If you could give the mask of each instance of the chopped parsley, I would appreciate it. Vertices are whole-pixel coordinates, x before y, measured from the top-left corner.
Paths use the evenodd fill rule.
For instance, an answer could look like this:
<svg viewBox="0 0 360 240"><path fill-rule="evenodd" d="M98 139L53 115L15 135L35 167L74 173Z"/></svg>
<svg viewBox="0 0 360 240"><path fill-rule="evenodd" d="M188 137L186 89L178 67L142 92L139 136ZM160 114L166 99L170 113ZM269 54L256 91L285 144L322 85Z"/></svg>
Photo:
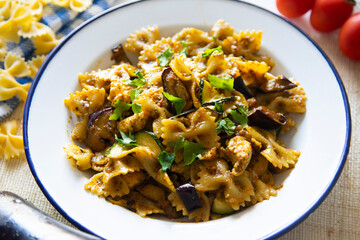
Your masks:
<svg viewBox="0 0 360 240"><path fill-rule="evenodd" d="M162 172L164 173L165 172L169 169L170 169L175 159L175 154L173 153L169 153L164 150L158 155L158 160L162 168Z"/></svg>
<svg viewBox="0 0 360 240"><path fill-rule="evenodd" d="M181 98L177 97L165 92L163 92L164 96L171 102L173 103L176 110L177 115L181 113L186 104L185 100Z"/></svg>
<svg viewBox="0 0 360 240"><path fill-rule="evenodd" d="M234 78L220 78L214 75L209 74L208 77L209 81L211 85L212 86L218 88L225 89L231 91L233 91L234 82Z"/></svg>
<svg viewBox="0 0 360 240"><path fill-rule="evenodd" d="M142 88L136 88L138 89L134 89L130 90L130 97L132 102L137 99L141 92L142 92Z"/></svg>
<svg viewBox="0 0 360 240"><path fill-rule="evenodd" d="M184 143L184 155L183 153L184 159L184 165L187 166L191 164L195 161L196 158L200 158L205 152L205 149L202 143L197 143L186 141Z"/></svg>
<svg viewBox="0 0 360 240"><path fill-rule="evenodd" d="M233 135L236 127L234 122L232 122L229 118L225 118L217 122L217 126L216 130L218 131L222 131L226 133L229 136Z"/></svg>
<svg viewBox="0 0 360 240"><path fill-rule="evenodd" d="M122 120L124 112L125 112L131 108L132 104L128 104L121 101L122 100L117 100L113 105L115 108L114 112L109 118L109 120L118 120L118 119Z"/></svg>
<svg viewBox="0 0 360 240"><path fill-rule="evenodd" d="M203 58L210 57L208 56L212 55L212 53L216 51L221 52L223 52L222 47L221 45L215 48L210 49L206 49L202 55Z"/></svg>
<svg viewBox="0 0 360 240"><path fill-rule="evenodd" d="M122 145L127 147L132 146L130 147L137 146L138 146L135 139L134 135L131 134L131 132L129 132L129 136L128 136L123 132L120 130L119 131L121 135L121 139L118 138L116 134L115 137L116 142Z"/></svg>
<svg viewBox="0 0 360 240"><path fill-rule="evenodd" d="M192 164L195 160L196 158L200 158L205 152L206 151L202 143L198 143L187 141L184 137L180 136L175 143L175 144L172 142L168 142L168 145L174 148L174 157L175 159L175 153L181 149L184 149L183 157L184 165L186 166ZM163 166L161 162L160 161L163 161L163 159L160 160L159 157L158 157L160 164ZM165 156L165 153L161 153L166 157L162 157L160 158L164 158L169 156Z"/></svg>
<svg viewBox="0 0 360 240"><path fill-rule="evenodd" d="M183 136L180 136L175 143L174 148L174 153L175 153L184 147L184 144L186 140L185 139Z"/></svg>
<svg viewBox="0 0 360 240"><path fill-rule="evenodd" d="M137 86L137 87L145 85L147 81L147 79L145 79L140 71L136 70L135 72L134 70L134 74L138 77L132 80L131 79L125 80L123 82L128 85L131 86Z"/></svg>
<svg viewBox="0 0 360 240"><path fill-rule="evenodd" d="M182 49L179 53L180 55L183 54L187 56L188 52L188 49L187 48L189 44L190 46L191 42L189 42L181 41L182 45Z"/></svg>
<svg viewBox="0 0 360 240"><path fill-rule="evenodd" d="M171 58L172 57L174 53L173 53L172 49L169 48L167 49L162 53L158 56L158 60L160 65L161 66L163 67L168 66L169 63Z"/></svg>
<svg viewBox="0 0 360 240"><path fill-rule="evenodd" d="M248 115L248 108L246 106L242 105L241 105L239 106L238 106L237 110L232 110L230 113L235 121L239 123L244 129L247 125L248 121L247 117Z"/></svg>
<svg viewBox="0 0 360 240"><path fill-rule="evenodd" d="M137 113L141 113L142 111L141 105L139 104L134 103L130 105L133 105L131 106L132 110L135 114Z"/></svg>
<svg viewBox="0 0 360 240"><path fill-rule="evenodd" d="M142 88L138 88L136 89L130 90L130 97L132 102L137 99L137 98L140 94L142 90ZM140 113L142 112L141 105L139 104L133 103L130 105L132 105L131 107L133 112L136 113Z"/></svg>

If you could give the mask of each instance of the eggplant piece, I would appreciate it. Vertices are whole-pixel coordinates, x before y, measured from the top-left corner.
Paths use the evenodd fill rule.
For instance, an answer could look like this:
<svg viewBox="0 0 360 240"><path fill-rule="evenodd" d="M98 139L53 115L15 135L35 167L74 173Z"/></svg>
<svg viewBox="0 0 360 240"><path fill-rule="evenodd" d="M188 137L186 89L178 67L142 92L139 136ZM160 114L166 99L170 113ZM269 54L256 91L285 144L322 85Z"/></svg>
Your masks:
<svg viewBox="0 0 360 240"><path fill-rule="evenodd" d="M271 130L277 129L278 128L286 124L286 118L283 114L271 111L267 107L263 106L262 106L255 108L249 113L248 117L249 125L253 125L258 126L264 129Z"/></svg>
<svg viewBox="0 0 360 240"><path fill-rule="evenodd" d="M179 77L176 76L176 75L170 67L166 68L165 68L162 74L162 81L164 92L166 92L176 97L182 98L186 103L185 107L184 107L183 111L189 110L192 106L193 104L190 96L186 88ZM171 113L176 114L176 110L173 103L170 102L170 111Z"/></svg>
<svg viewBox="0 0 360 240"><path fill-rule="evenodd" d="M260 89L265 92L267 93L270 92L277 92L286 90L291 89L297 87L297 84L293 82L283 75L280 75L276 77L276 78L268 80L268 81L260 86Z"/></svg>
<svg viewBox="0 0 360 240"><path fill-rule="evenodd" d="M238 77L234 79L234 89L238 91L244 95L246 99L247 98L252 98L253 96L253 95L247 87L246 87L244 82L241 76L238 76Z"/></svg>
<svg viewBox="0 0 360 240"><path fill-rule="evenodd" d="M126 54L123 48L122 44L120 44L111 49L112 53L111 60L114 60L116 64L118 64L122 62L125 63L131 64L131 63Z"/></svg>
<svg viewBox="0 0 360 240"><path fill-rule="evenodd" d="M201 202L198 196L195 188L194 185L191 184L191 182L186 182L188 183L183 184L176 188L176 190L185 206L188 212L189 213L190 213L203 207Z"/></svg>
<svg viewBox="0 0 360 240"><path fill-rule="evenodd" d="M90 114L87 127L87 131L86 142L93 150L97 151L101 151L115 142L115 135L117 131L116 121L110 120L109 119L113 112L112 107L107 107L95 112Z"/></svg>
<svg viewBox="0 0 360 240"><path fill-rule="evenodd" d="M13 240L25 240L48 239L84 240L100 240L100 238L77 230L59 222L42 212L27 202L22 198L13 193L5 191L1 191L0 194L0 239Z"/></svg>

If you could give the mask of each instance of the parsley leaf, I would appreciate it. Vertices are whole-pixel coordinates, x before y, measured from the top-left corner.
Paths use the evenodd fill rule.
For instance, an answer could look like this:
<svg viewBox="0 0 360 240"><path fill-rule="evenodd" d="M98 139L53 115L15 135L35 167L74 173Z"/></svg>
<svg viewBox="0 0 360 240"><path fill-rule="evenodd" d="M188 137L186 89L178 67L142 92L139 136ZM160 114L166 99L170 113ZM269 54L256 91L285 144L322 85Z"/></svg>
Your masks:
<svg viewBox="0 0 360 240"><path fill-rule="evenodd" d="M163 173L167 171L172 165L175 159L175 154L173 153L169 153L163 150L158 156L158 160L159 162L162 167L162 171Z"/></svg>
<svg viewBox="0 0 360 240"><path fill-rule="evenodd" d="M212 36L212 39L215 41L217 41L218 38L216 36Z"/></svg>
<svg viewBox="0 0 360 240"><path fill-rule="evenodd" d="M174 153L175 153L179 150L184 147L184 144L186 140L185 139L183 136L180 136L175 143L174 148Z"/></svg>
<svg viewBox="0 0 360 240"><path fill-rule="evenodd" d="M216 130L218 131L222 131L226 133L229 136L233 135L236 127L234 122L232 122L229 118L225 118L217 122L217 126Z"/></svg>
<svg viewBox="0 0 360 240"><path fill-rule="evenodd" d="M129 132L129 136L128 136L123 132L120 130L119 130L122 139L119 139L116 134L115 136L115 140L118 141L116 142L124 146L138 146L136 142L135 137L130 133L132 132Z"/></svg>
<svg viewBox="0 0 360 240"><path fill-rule="evenodd" d="M158 56L158 59L160 66L164 66L162 67L168 66L169 63L171 58L172 57L174 53L173 53L172 49L169 48L167 49L162 53Z"/></svg>
<svg viewBox="0 0 360 240"><path fill-rule="evenodd" d="M209 81L211 85L212 86L218 88L225 89L231 91L235 90L233 89L234 83L234 79L232 78L220 78L214 75L209 74L208 77Z"/></svg>
<svg viewBox="0 0 360 240"><path fill-rule="evenodd" d="M245 106L244 105L240 105L240 107L239 105L236 112L236 110L232 110L230 113L234 119L235 121L239 122L242 127L245 128L247 126L248 120L247 118L248 114L248 108Z"/></svg>
<svg viewBox="0 0 360 240"><path fill-rule="evenodd" d="M141 113L142 111L141 105L139 104L134 103L130 105L132 105L132 111L135 113Z"/></svg>
<svg viewBox="0 0 360 240"><path fill-rule="evenodd" d="M202 55L203 58L208 57L211 55L212 55L212 53L216 51L221 52L223 52L222 47L221 45L215 48L210 49L206 49Z"/></svg>
<svg viewBox="0 0 360 240"><path fill-rule="evenodd" d="M130 109L132 105L133 104L128 104L121 101L122 100L117 100L114 104L113 106L115 107L114 113L109 117L109 120L118 120L120 118L122 121L123 117L123 113Z"/></svg>
<svg viewBox="0 0 360 240"><path fill-rule="evenodd" d="M223 111L223 103L217 102L215 102L215 110L218 112L222 113Z"/></svg>
<svg viewBox="0 0 360 240"><path fill-rule="evenodd" d="M188 44L189 45L193 42L189 42L181 41L182 45L182 49L179 53L180 55L183 54L187 56L188 52L187 51Z"/></svg>
<svg viewBox="0 0 360 240"><path fill-rule="evenodd" d="M130 86L142 86L146 84L147 80L148 79L145 79L140 71L136 70L135 72L134 70L134 74L138 77L132 80L128 79L129 80L123 80L124 83Z"/></svg>
<svg viewBox="0 0 360 240"><path fill-rule="evenodd" d="M130 97L132 102L139 96L142 90L142 88L139 88L134 90L130 90ZM141 106L140 104L132 103L131 106L133 112L136 113L141 113L142 111Z"/></svg>
<svg viewBox="0 0 360 240"><path fill-rule="evenodd" d="M184 155L183 153L184 159L184 165L186 166L191 164L196 160L194 159L199 158L205 153L205 149L202 143L197 143L186 141L184 143Z"/></svg>
<svg viewBox="0 0 360 240"><path fill-rule="evenodd" d="M168 93L164 92L163 91L164 96L171 102L174 104L177 114L177 115L181 113L186 104L185 100L181 98L176 97Z"/></svg>
<svg viewBox="0 0 360 240"><path fill-rule="evenodd" d="M136 100L138 96L139 96L142 91L142 88L136 88L138 89L134 89L130 90L130 95L131 101L132 101Z"/></svg>

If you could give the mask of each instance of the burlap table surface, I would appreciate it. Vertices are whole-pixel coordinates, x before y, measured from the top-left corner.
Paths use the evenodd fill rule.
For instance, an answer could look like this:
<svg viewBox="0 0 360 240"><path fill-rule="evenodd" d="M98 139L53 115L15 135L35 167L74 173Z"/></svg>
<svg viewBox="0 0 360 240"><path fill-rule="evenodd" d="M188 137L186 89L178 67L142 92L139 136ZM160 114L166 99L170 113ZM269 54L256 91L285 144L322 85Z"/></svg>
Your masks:
<svg viewBox="0 0 360 240"><path fill-rule="evenodd" d="M360 239L360 135L359 125L360 121L360 62L355 62L348 59L343 56L338 48L337 39L338 31L328 34L321 34L312 29L309 23L309 13L303 17L292 21L315 40L326 53L334 64L340 75L344 84L349 99L352 118L352 128L351 145L346 164L338 181L332 191L318 209L299 225L288 233L281 237L281 239ZM19 159L5 160L0 155L0 191L8 190L15 193L24 198L49 215L61 222L71 225L68 221L61 216L45 197L36 183L30 171L25 157ZM270 10L277 12L275 5L275 1L271 0L247 1L255 3ZM9 119L16 119L21 123L24 104L20 104Z"/></svg>

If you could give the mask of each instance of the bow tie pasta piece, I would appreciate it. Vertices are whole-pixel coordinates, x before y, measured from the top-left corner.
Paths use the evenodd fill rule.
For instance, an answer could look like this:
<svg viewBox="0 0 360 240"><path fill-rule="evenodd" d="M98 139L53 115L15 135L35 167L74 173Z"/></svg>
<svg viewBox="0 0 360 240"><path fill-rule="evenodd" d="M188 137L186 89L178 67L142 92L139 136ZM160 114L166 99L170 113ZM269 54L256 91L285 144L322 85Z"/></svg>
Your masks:
<svg viewBox="0 0 360 240"><path fill-rule="evenodd" d="M30 72L30 77L34 79L38 71L45 59L46 58L45 55L40 55L42 56L37 56L31 59L28 63L29 68L31 73Z"/></svg>
<svg viewBox="0 0 360 240"><path fill-rule="evenodd" d="M65 151L68 159L73 160L79 170L86 170L90 168L91 168L91 159L94 155L91 150L81 148L76 145L72 143L71 143L64 147L64 149Z"/></svg>
<svg viewBox="0 0 360 240"><path fill-rule="evenodd" d="M18 131L19 126L15 120L13 120L1 124L0 127L0 155L4 156L6 160L24 155L23 142L23 137L19 135L16 135L17 129Z"/></svg>
<svg viewBox="0 0 360 240"><path fill-rule="evenodd" d="M30 87L31 83L27 83L23 84L18 83L7 71L3 70L0 69L0 101L4 101L10 99L15 96L17 95L19 96L21 100L25 101Z"/></svg>
<svg viewBox="0 0 360 240"><path fill-rule="evenodd" d="M84 11L92 4L93 0L70 0L70 8L74 11L78 12L82 12Z"/></svg>
<svg viewBox="0 0 360 240"><path fill-rule="evenodd" d="M69 7L70 5L70 0L51 0L51 3L54 5L62 7Z"/></svg>
<svg viewBox="0 0 360 240"><path fill-rule="evenodd" d="M48 31L52 31L49 27L44 24L39 22L34 21L29 24L25 26L21 26L20 30L18 31L18 35L23 37L26 38L31 38L43 35L47 33Z"/></svg>
<svg viewBox="0 0 360 240"><path fill-rule="evenodd" d="M255 140L261 143L263 149L260 154L263 156L276 167L282 169L283 167L288 168L295 164L300 156L300 152L295 150L285 148L275 141L273 136L269 132L265 130L261 130L254 127L249 127L249 125L246 129L252 136Z"/></svg>
<svg viewBox="0 0 360 240"><path fill-rule="evenodd" d="M146 28L142 28L140 31L136 31L135 34L131 34L124 45L124 49L131 52L136 53L140 53L145 47L154 43L155 43L155 41L160 39L159 30L158 26L150 26Z"/></svg>
<svg viewBox="0 0 360 240"><path fill-rule="evenodd" d="M183 136L186 139L190 141L195 141L203 144L205 148L218 147L220 138L217 134L216 130L216 126L215 117L211 116L211 112L203 108L202 108L189 115L190 126L186 127L184 123L183 123L177 119L165 119L161 122L163 124L161 137L164 139L164 143L173 142L177 140L179 136Z"/></svg>
<svg viewBox="0 0 360 240"><path fill-rule="evenodd" d="M3 19L7 19L9 18L11 13L10 8L11 10L11 4L12 2L8 0L0 0L0 17L5 18Z"/></svg>
<svg viewBox="0 0 360 240"><path fill-rule="evenodd" d="M28 76L32 73L31 72L28 65L25 61L25 59L13 53L9 52L8 52L5 58L4 65L5 66L5 70L13 76L21 78L22 77Z"/></svg>
<svg viewBox="0 0 360 240"><path fill-rule="evenodd" d="M39 0L30 0L28 3L28 4L30 11L31 15L33 16L35 21L39 21L42 17L43 11L43 6L46 5Z"/></svg>
<svg viewBox="0 0 360 240"><path fill-rule="evenodd" d="M0 61L3 61L4 60L7 53L8 47L7 49L7 45L4 39L0 38Z"/></svg>
<svg viewBox="0 0 360 240"><path fill-rule="evenodd" d="M60 41L61 40L57 40L55 34L50 28L45 28L47 29L46 33L39 36L34 37L33 39L34 45L36 49L35 53L41 55L41 54L45 54L47 53L55 47Z"/></svg>

